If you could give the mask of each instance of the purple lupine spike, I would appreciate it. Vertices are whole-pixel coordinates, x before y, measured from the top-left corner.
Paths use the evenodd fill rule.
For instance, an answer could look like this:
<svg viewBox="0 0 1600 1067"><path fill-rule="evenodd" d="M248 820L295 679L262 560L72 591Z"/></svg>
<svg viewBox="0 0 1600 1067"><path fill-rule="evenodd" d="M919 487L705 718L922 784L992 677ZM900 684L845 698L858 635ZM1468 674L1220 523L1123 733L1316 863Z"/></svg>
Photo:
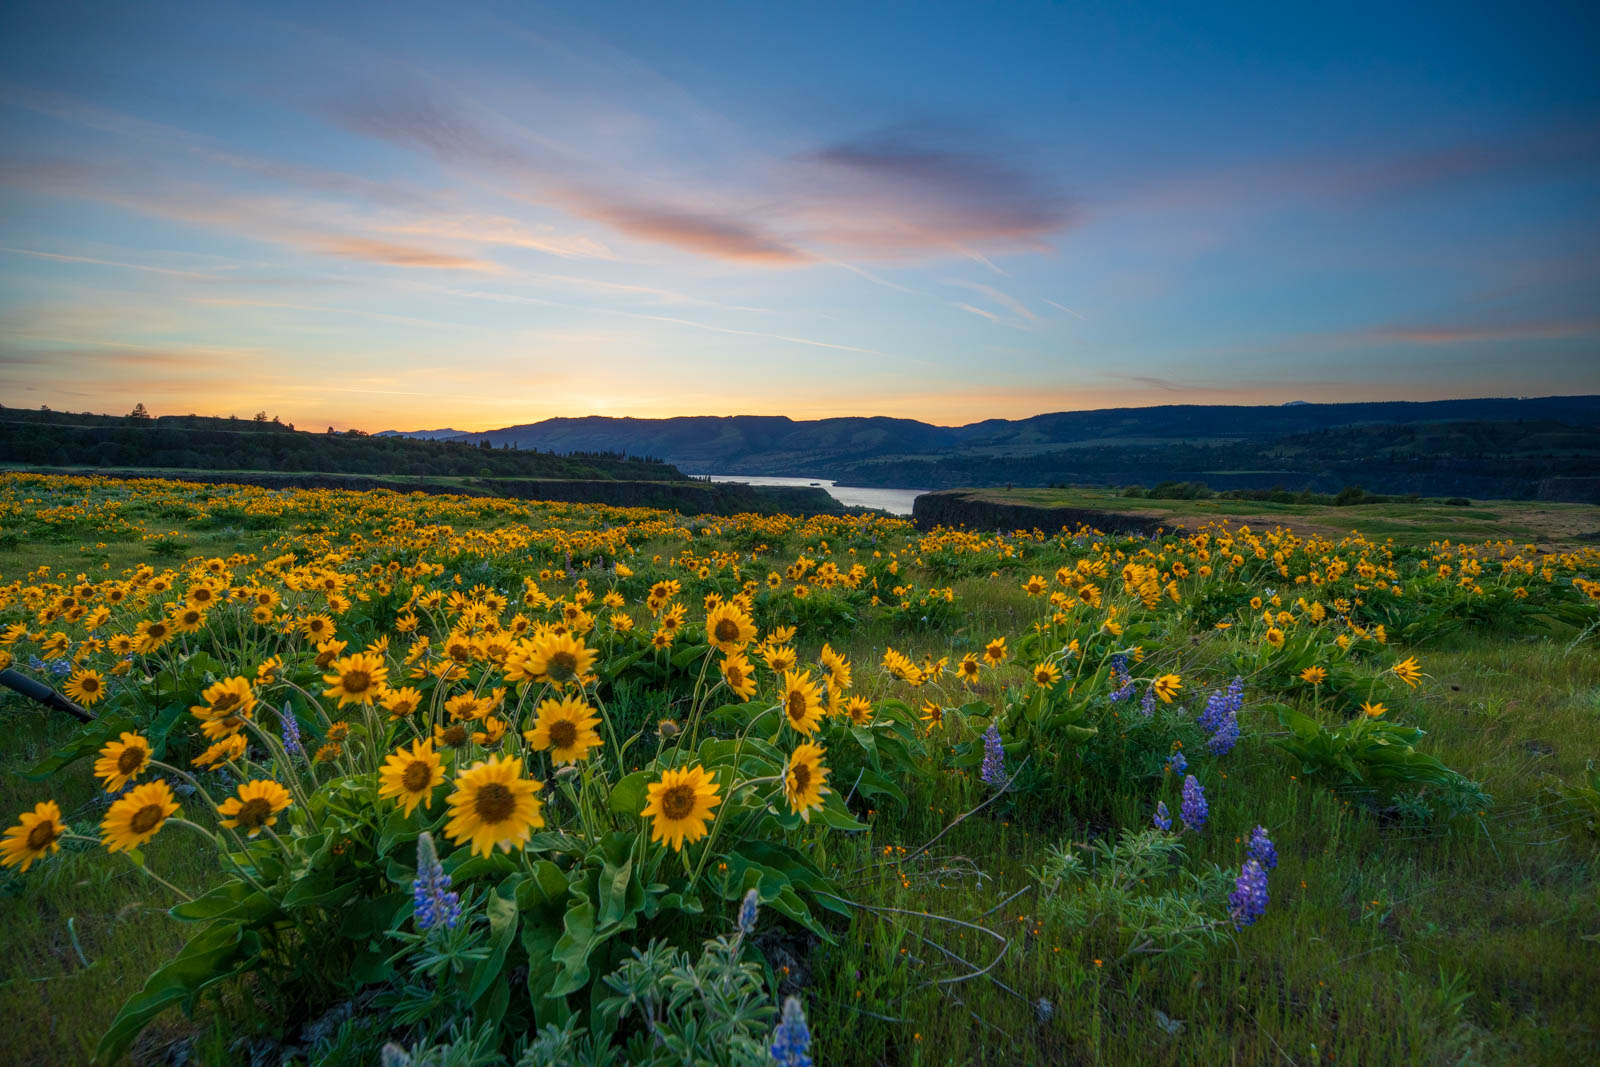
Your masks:
<svg viewBox="0 0 1600 1067"><path fill-rule="evenodd" d="M413 883L415 922L418 930L425 932L441 925L452 930L459 920L461 912L458 893L450 891L451 879L444 871L438 857L431 834L425 831L418 838L418 874Z"/></svg>
<svg viewBox="0 0 1600 1067"><path fill-rule="evenodd" d="M1250 858L1255 860L1261 864L1264 869L1271 870L1277 866L1278 860L1275 845L1271 840L1266 829L1262 826L1258 825L1254 830L1247 846L1247 852Z"/></svg>
<svg viewBox="0 0 1600 1067"><path fill-rule="evenodd" d="M996 724L991 723L983 734L984 754L981 770L981 778L984 783L997 787L1005 784L1006 776L1002 740Z"/></svg>
<svg viewBox="0 0 1600 1067"><path fill-rule="evenodd" d="M1269 900L1266 870L1255 858L1249 858L1244 861L1234 889L1229 895L1230 913L1237 927L1251 926L1265 913Z"/></svg>
<svg viewBox="0 0 1600 1067"><path fill-rule="evenodd" d="M1209 807L1203 788L1194 775L1187 775L1184 781L1182 794L1183 798L1180 810L1180 817L1187 828L1197 832L1203 829L1208 816Z"/></svg>

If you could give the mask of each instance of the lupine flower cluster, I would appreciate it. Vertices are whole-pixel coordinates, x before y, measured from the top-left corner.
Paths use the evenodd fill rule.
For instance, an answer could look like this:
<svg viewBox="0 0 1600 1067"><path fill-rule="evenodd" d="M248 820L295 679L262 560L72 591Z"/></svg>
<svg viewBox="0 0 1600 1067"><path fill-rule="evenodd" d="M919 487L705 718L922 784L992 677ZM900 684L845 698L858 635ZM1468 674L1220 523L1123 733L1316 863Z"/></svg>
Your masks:
<svg viewBox="0 0 1600 1067"><path fill-rule="evenodd" d="M1229 895L1230 913L1237 927L1252 925L1264 914L1269 901L1266 870L1257 859L1249 858L1244 861L1234 889Z"/></svg>
<svg viewBox="0 0 1600 1067"><path fill-rule="evenodd" d="M996 725L992 722L983 734L984 754L981 770L981 778L984 783L997 787L1003 785L1007 779L1004 762L1004 753L1001 737Z"/></svg>
<svg viewBox="0 0 1600 1067"><path fill-rule="evenodd" d="M1184 781L1182 793L1183 798L1180 810L1180 817L1187 828L1197 832L1203 829L1208 816L1209 807L1203 788L1194 775L1187 775Z"/></svg>
<svg viewBox="0 0 1600 1067"><path fill-rule="evenodd" d="M803 1009L797 997L791 996L785 1000L780 1021L775 1030L768 1050L772 1059L785 1067L811 1067L813 1061L809 1051L811 1037Z"/></svg>
<svg viewBox="0 0 1600 1067"><path fill-rule="evenodd" d="M1275 868L1278 862L1276 849L1274 843L1270 839L1266 830L1263 826L1257 825L1247 845L1247 852L1250 858L1255 860L1268 870Z"/></svg>
<svg viewBox="0 0 1600 1067"><path fill-rule="evenodd" d="M1124 683L1110 694L1109 698L1112 703L1120 703L1130 698L1133 694L1135 690L1134 684L1131 680Z"/></svg>
<svg viewBox="0 0 1600 1067"><path fill-rule="evenodd" d="M1170 831L1172 826L1172 821L1165 801L1160 801L1157 806L1152 821L1157 828L1165 832Z"/></svg>
<svg viewBox="0 0 1600 1067"><path fill-rule="evenodd" d="M1205 707L1197 719L1199 725L1212 735L1208 741L1208 748L1213 754L1223 755L1231 751L1238 741L1240 732L1237 716L1243 704L1243 678L1236 676L1226 689L1215 691L1208 697Z"/></svg>
<svg viewBox="0 0 1600 1067"><path fill-rule="evenodd" d="M451 877L443 871L430 833L424 832L418 837L418 874L413 883L416 928L420 931L427 931L440 925L452 930L459 921L461 912L458 893L450 891Z"/></svg>
<svg viewBox="0 0 1600 1067"><path fill-rule="evenodd" d="M1146 718L1150 718L1153 714L1156 704L1156 696L1154 684L1148 686L1141 701L1140 708L1141 712Z"/></svg>
<svg viewBox="0 0 1600 1067"><path fill-rule="evenodd" d="M737 916L738 927L742 935L748 935L753 932L757 924L758 912L758 894L756 889L752 888L747 892L742 901Z"/></svg>
<svg viewBox="0 0 1600 1067"><path fill-rule="evenodd" d="M282 738L286 752L291 756L304 755L299 724L291 708L286 703L282 716Z"/></svg>
<svg viewBox="0 0 1600 1067"><path fill-rule="evenodd" d="M1186 771L1188 766L1188 762L1182 751L1175 751L1168 759L1166 766L1166 770L1175 775L1183 775Z"/></svg>

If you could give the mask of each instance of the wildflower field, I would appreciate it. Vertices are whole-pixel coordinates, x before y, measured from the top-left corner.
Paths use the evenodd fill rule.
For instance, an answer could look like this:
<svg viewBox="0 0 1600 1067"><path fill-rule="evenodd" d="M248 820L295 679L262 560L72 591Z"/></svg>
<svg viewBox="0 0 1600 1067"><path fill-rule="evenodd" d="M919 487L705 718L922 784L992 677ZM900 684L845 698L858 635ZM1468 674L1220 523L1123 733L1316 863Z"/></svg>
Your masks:
<svg viewBox="0 0 1600 1067"><path fill-rule="evenodd" d="M573 504L9 474L0 477L0 664L73 700L87 721L3 691L0 1049L6 1062L394 1064L819 1063L1577 1063L1600 1053L1600 549L1335 537L1223 523L1141 537L1077 530L924 533L888 517L707 517Z"/></svg>

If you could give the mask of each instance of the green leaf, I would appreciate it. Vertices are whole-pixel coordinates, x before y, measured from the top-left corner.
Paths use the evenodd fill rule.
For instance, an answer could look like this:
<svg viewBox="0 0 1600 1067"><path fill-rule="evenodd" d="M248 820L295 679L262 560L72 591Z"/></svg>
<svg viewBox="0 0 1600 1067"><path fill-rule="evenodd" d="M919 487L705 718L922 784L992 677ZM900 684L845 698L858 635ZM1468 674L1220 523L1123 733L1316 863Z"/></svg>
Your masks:
<svg viewBox="0 0 1600 1067"><path fill-rule="evenodd" d="M637 817L646 805L647 789L651 776L649 772L639 771L627 775L614 785L611 790L608 803L611 811L616 814Z"/></svg>
<svg viewBox="0 0 1600 1067"><path fill-rule="evenodd" d="M169 914L182 921L200 921L222 919L240 919L249 921L264 918L278 910L278 903L240 880L230 880L201 896L171 908Z"/></svg>
<svg viewBox="0 0 1600 1067"><path fill-rule="evenodd" d="M515 900L515 886L510 886L510 896L501 896L501 891L509 887L503 885L487 898L486 907L490 928L490 955L475 965L466 1001L474 1006L500 975L510 946L515 936L520 916Z"/></svg>
<svg viewBox="0 0 1600 1067"><path fill-rule="evenodd" d="M587 893L574 886L574 897L565 914L563 922L564 932L553 947L552 958L561 972L548 995L562 996L583 988L589 980L588 960L595 944L595 908Z"/></svg>
<svg viewBox="0 0 1600 1067"><path fill-rule="evenodd" d="M144 1027L168 1007L193 1000L201 991L223 980L251 969L259 963L257 939L236 923L217 923L196 934L173 959L150 975L141 991L125 1002L97 1047L94 1059L108 1064L120 1058Z"/></svg>

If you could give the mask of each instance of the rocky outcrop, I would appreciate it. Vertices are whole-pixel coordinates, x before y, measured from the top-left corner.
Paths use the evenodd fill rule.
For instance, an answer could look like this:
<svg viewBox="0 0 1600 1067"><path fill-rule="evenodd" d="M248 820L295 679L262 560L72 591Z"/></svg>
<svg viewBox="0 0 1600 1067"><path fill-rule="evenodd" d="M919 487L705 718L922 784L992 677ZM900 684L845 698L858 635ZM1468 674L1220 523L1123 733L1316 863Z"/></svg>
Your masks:
<svg viewBox="0 0 1600 1067"><path fill-rule="evenodd" d="M1049 532L1085 525L1108 532L1153 534L1163 523L1148 516L1086 508L1045 506L991 500L978 490L946 490L919 495L913 502L913 521L920 530L929 530L936 526L996 530L1039 529Z"/></svg>

